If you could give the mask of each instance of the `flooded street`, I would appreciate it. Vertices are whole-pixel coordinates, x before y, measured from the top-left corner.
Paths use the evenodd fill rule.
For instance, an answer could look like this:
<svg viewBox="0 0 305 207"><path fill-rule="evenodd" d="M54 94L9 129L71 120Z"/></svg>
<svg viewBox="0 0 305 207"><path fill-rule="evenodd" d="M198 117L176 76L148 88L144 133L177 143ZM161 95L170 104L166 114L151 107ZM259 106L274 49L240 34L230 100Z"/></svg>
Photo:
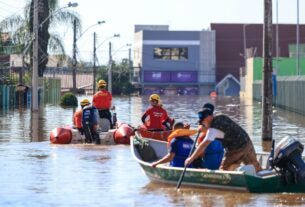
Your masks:
<svg viewBox="0 0 305 207"><path fill-rule="evenodd" d="M56 105L47 105L37 114L33 114L27 109L16 109L0 113L0 161L1 165L0 178L0 206L120 206L235 206L305 206L305 194L257 194L188 187L182 186L181 192L177 192L174 185L167 185L150 182L142 172L140 167L133 159L130 152L129 146L119 145L112 146L82 145L50 145L49 140L49 134L52 128L72 124L73 108L64 109ZM252 139L257 151L269 151L270 143L261 143L261 107L260 103L237 98L221 97L212 100L208 97L190 96L180 97L176 96L166 97L161 96L162 102L169 115L179 121L189 122L192 127L197 127L197 113L205 102L210 102L216 104L216 113L222 113L230 116L246 129ZM289 112L278 109L274 111L273 135L276 141L288 135L298 138L305 144L305 117ZM148 97L114 97L114 103L118 119L135 127L140 124L140 118L145 109L149 106Z"/></svg>

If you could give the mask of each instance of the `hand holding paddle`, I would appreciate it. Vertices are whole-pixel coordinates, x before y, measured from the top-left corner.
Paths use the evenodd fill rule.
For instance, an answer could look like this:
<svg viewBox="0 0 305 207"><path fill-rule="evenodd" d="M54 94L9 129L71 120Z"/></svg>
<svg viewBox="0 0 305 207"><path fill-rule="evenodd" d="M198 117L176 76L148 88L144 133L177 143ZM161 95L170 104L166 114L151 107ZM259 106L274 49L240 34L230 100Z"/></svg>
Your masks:
<svg viewBox="0 0 305 207"><path fill-rule="evenodd" d="M182 172L178 182L177 185L177 190L179 190L182 183L182 181L184 177L186 170L186 169L189 165L191 163L189 163L185 165L183 172ZM202 131L198 131L198 133L193 145L189 154L188 157L189 158L192 154L195 149L196 144L198 139L201 132Z"/></svg>

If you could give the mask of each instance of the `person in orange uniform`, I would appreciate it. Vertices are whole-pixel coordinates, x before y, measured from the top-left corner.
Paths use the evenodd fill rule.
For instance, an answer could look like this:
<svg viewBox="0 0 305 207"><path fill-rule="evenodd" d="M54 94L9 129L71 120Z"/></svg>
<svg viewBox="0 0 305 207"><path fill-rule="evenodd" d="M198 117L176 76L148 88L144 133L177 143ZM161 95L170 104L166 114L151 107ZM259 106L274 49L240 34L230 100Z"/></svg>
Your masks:
<svg viewBox="0 0 305 207"><path fill-rule="evenodd" d="M111 114L110 110L112 103L112 94L106 90L106 85L107 85L106 81L102 80L99 80L98 83L98 87L99 91L94 94L92 103L97 109L99 113L100 118L105 118L109 120L111 128L113 127L112 122Z"/></svg>
<svg viewBox="0 0 305 207"><path fill-rule="evenodd" d="M154 131L161 131L169 128L171 127L166 127L168 123L172 126L174 122L174 119L171 119L168 115L165 109L164 110L160 104L160 96L156 94L152 94L149 99L150 103L151 103L151 107L147 109L143 115L142 115L141 119L144 125L146 126L147 130Z"/></svg>
<svg viewBox="0 0 305 207"><path fill-rule="evenodd" d="M83 108L88 105L90 105L90 101L88 99L84 99L80 102L81 108L76 111L73 116L73 124L75 128L77 128L80 133L83 134L82 118Z"/></svg>

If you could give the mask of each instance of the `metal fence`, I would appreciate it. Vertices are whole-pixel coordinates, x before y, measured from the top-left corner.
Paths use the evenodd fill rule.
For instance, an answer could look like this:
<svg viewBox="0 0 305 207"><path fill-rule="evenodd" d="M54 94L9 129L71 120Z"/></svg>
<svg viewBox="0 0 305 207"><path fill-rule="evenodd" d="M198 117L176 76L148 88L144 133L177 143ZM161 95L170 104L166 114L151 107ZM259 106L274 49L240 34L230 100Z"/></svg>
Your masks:
<svg viewBox="0 0 305 207"><path fill-rule="evenodd" d="M281 108L299 113L305 115L305 76L295 76L283 77L283 76L277 78L277 85L276 89L277 93L275 97L274 95L273 101L274 105ZM262 100L262 81L254 81L253 86L253 99L260 101Z"/></svg>
<svg viewBox="0 0 305 207"><path fill-rule="evenodd" d="M0 84L0 109L4 109L12 108L17 106L22 107L30 107L31 105L31 90L29 86L23 85L8 85ZM38 80L39 84L39 103L42 104L57 104L60 102L61 92L61 86L60 79L56 78L42 78Z"/></svg>
<svg viewBox="0 0 305 207"><path fill-rule="evenodd" d="M14 106L16 103L16 97L15 93L16 91L16 87L11 85L0 85L0 108L6 109L10 107L10 106Z"/></svg>

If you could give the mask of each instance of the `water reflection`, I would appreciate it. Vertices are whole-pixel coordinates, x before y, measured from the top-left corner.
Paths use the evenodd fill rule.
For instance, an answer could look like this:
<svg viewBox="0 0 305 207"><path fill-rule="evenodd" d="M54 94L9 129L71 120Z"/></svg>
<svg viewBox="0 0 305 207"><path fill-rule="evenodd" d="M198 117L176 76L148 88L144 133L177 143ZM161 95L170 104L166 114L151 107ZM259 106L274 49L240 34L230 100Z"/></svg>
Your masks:
<svg viewBox="0 0 305 207"><path fill-rule="evenodd" d="M0 118L0 161L1 165L0 178L0 206L151 206L285 206L300 206L305 205L303 194L255 194L207 189L193 188L183 186L181 192L177 192L174 185L167 185L150 182L147 177L142 174L141 169L131 156L129 146L60 145L49 145L49 133L53 128L70 124L72 123L72 116L75 109L69 108L65 109L55 105L46 105L37 113L33 113L28 109L9 110L1 113ZM164 108L168 111L169 115L179 121L184 121L190 123L192 127L197 127L197 117L196 112L200 110L204 103L209 102L216 104L216 113L222 113L231 117L246 129L254 143L257 151L270 151L271 142L261 142L261 104L250 100L228 97L219 97L212 99L208 97L190 96L176 96L162 97ZM277 109L274 114L273 131L274 138L277 142L288 134L299 138L304 144L305 124L305 117L297 114ZM149 105L148 96L141 97L114 97L114 102L119 120L137 127L141 122L140 117Z"/></svg>
<svg viewBox="0 0 305 207"><path fill-rule="evenodd" d="M252 194L239 192L234 193L222 190L206 189L199 188L193 187L187 187L183 186L180 191L177 191L175 185L167 185L160 183L150 183L143 188L142 193L146 195L154 194L159 196L163 199L160 199L162 205L162 201L173 204L170 206L224 206L228 207L235 206L248 206L251 201Z"/></svg>

